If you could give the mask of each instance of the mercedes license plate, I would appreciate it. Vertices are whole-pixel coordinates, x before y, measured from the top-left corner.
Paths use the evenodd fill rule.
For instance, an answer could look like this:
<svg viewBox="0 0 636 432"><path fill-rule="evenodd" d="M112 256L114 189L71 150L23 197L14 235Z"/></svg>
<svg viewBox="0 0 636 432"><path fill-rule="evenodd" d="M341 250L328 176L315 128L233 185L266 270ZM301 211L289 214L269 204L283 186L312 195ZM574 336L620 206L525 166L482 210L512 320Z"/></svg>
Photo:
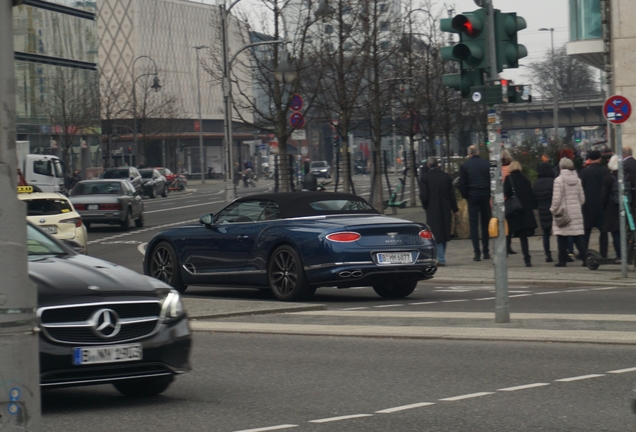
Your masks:
<svg viewBox="0 0 636 432"><path fill-rule="evenodd" d="M45 232L49 234L57 234L58 231L56 226L41 226L40 228Z"/></svg>
<svg viewBox="0 0 636 432"><path fill-rule="evenodd" d="M89 204L87 207L88 210L98 210L99 206L98 204Z"/></svg>
<svg viewBox="0 0 636 432"><path fill-rule="evenodd" d="M394 253L377 253L377 260L378 264L382 264L386 265L391 264L412 264L412 254L409 252L398 252Z"/></svg>
<svg viewBox="0 0 636 432"><path fill-rule="evenodd" d="M142 360L142 348L141 344L128 344L126 345L116 345L93 347L88 347L74 348L73 353L73 364L77 365L92 364L109 363L129 361Z"/></svg>

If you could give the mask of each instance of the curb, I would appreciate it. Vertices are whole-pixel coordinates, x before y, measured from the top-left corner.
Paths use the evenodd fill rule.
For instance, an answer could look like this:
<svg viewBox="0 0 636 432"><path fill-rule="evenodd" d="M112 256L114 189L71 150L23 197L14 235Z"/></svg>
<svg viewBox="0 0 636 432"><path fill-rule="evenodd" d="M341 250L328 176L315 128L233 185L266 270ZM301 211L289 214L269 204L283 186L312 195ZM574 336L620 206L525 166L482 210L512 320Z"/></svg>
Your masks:
<svg viewBox="0 0 636 432"><path fill-rule="evenodd" d="M233 312L222 312L203 315L192 316L188 316L189 321L196 321L200 319L209 319L231 317L253 315L260 315L281 313L298 312L310 311L327 310L327 305L317 305L297 306L287 307L283 307L268 309L257 309Z"/></svg>
<svg viewBox="0 0 636 432"><path fill-rule="evenodd" d="M539 280L517 279L508 279L508 285L514 284L517 285L536 286L557 287L567 288L571 287L592 286L608 287L612 286L631 287L636 287L636 282L632 279L627 279L630 281L576 281L554 280ZM435 277L428 280L433 282L455 284L494 284L495 282L494 278L490 279L466 278L441 278Z"/></svg>

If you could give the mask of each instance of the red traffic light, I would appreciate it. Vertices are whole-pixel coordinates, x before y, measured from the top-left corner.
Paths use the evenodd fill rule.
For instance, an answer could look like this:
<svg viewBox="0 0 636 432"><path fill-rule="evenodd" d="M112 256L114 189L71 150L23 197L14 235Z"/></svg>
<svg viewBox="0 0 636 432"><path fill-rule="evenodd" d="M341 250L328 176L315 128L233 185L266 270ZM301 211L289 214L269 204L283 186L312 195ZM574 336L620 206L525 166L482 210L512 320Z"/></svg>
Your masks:
<svg viewBox="0 0 636 432"><path fill-rule="evenodd" d="M475 16L471 21L470 16L463 15L459 15L454 18L452 23L453 27L470 37L475 37L479 35L481 31L481 23Z"/></svg>
<svg viewBox="0 0 636 432"><path fill-rule="evenodd" d="M132 147L128 147L128 152L131 153L132 153Z"/></svg>

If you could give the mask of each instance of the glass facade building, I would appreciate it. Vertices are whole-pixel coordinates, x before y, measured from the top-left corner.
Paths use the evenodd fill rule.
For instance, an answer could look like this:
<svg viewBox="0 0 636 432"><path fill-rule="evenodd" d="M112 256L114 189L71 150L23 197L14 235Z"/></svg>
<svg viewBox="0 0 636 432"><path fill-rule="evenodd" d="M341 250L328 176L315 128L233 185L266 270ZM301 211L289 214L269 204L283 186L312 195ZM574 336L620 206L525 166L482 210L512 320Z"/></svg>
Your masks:
<svg viewBox="0 0 636 432"><path fill-rule="evenodd" d="M99 103L97 61L98 40L95 16L96 2L61 0L53 1L31 0L13 9L17 120L17 139L31 141L31 153L56 153L52 142L59 139L64 130L73 132L74 152L78 153L82 139L97 148L100 122L98 109Z"/></svg>
<svg viewBox="0 0 636 432"><path fill-rule="evenodd" d="M579 41L593 39L598 39L602 38L602 26L601 17L600 0L569 0L570 14L570 41Z"/></svg>

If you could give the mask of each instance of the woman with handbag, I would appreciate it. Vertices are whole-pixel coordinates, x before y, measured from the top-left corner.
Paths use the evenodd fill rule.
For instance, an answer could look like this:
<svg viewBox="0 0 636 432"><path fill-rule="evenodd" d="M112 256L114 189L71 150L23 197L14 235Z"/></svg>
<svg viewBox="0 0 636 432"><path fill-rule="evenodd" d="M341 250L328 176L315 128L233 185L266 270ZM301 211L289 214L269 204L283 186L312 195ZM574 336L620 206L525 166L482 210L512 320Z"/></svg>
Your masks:
<svg viewBox="0 0 636 432"><path fill-rule="evenodd" d="M534 206L534 195L530 181L523 175L521 166L518 161L512 161L509 166L509 173L504 182L504 190L506 217L511 235L520 239L521 247L526 267L531 267L531 257L529 253L528 237L533 235L537 225L533 210Z"/></svg>
<svg viewBox="0 0 636 432"><path fill-rule="evenodd" d="M550 211L553 216L553 233L557 237L558 251L558 263L554 265L561 268L566 266L568 254L567 250L568 236L572 236L585 266L585 259L586 253L584 237L584 224L582 212L582 206L585 202L585 198L581 182L575 170L572 160L566 158L562 158L559 163L560 173L554 182L552 203L550 207Z"/></svg>

